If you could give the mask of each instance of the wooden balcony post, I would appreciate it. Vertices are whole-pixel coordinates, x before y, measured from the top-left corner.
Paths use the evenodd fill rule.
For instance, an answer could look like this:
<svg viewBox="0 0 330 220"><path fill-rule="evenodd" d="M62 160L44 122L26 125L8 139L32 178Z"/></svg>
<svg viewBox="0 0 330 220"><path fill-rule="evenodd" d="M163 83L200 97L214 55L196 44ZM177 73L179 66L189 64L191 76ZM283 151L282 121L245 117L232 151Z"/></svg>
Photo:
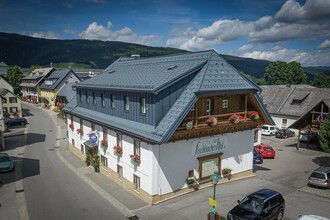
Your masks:
<svg viewBox="0 0 330 220"><path fill-rule="evenodd" d="M248 103L247 99L248 101L247 97L247 93L245 96L245 107L244 120L245 122L247 119L247 101Z"/></svg>
<svg viewBox="0 0 330 220"><path fill-rule="evenodd" d="M195 127L197 130L198 126L198 106L199 105L195 104Z"/></svg>

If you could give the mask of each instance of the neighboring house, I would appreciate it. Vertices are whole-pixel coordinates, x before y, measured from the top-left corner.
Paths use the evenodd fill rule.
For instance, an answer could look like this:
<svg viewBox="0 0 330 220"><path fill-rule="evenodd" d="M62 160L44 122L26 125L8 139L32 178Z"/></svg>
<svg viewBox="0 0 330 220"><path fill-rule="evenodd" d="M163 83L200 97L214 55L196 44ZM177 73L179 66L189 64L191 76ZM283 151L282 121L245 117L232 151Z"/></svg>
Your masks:
<svg viewBox="0 0 330 220"><path fill-rule="evenodd" d="M8 65L6 63L2 62L0 62L0 76L8 74L7 73Z"/></svg>
<svg viewBox="0 0 330 220"><path fill-rule="evenodd" d="M15 94L10 91L6 89L0 89L0 95L2 103L2 107L3 115L5 117L13 116L11 117L22 117L22 108L21 99L16 96Z"/></svg>
<svg viewBox="0 0 330 220"><path fill-rule="evenodd" d="M40 86L40 97L42 98L42 102L46 105L51 109L54 109L56 100L56 97L59 91L64 87L66 83L73 83L78 82L80 81L78 77L74 72L72 69L65 69L61 70L56 70L52 72L49 76L44 79L44 81Z"/></svg>
<svg viewBox="0 0 330 220"><path fill-rule="evenodd" d="M270 85L268 86L259 86L262 90L260 96L264 104L268 111L271 115L277 127L282 128L287 128L290 126L300 118L309 112L323 100L328 99L330 93L330 89L326 88L317 88L312 86L306 85ZM296 134L298 134L298 130L295 130Z"/></svg>
<svg viewBox="0 0 330 220"><path fill-rule="evenodd" d="M21 83L20 86L22 89L22 100L30 102L37 103L39 102L40 92L40 86L43 82L45 77L48 77L54 70L55 72L55 68L44 68L40 69L36 69L32 71L29 75L23 78Z"/></svg>
<svg viewBox="0 0 330 220"><path fill-rule="evenodd" d="M183 193L194 191L187 182L188 177L198 185L210 186L210 176L216 171L220 174L224 168L231 168L231 180L253 175L253 146L261 140L259 128L265 123L274 124L258 95L260 88L243 76L214 51L214 50L168 56L150 58L128 59L120 58L104 70L102 74L72 86L76 89L76 97L63 109L67 115L69 148L87 162L95 156L100 156L101 171L136 196L150 203L155 203ZM257 111L259 117L252 119L247 116L253 111ZM240 120L229 120L239 114Z"/></svg>
<svg viewBox="0 0 330 220"><path fill-rule="evenodd" d="M0 75L0 89L6 89L13 93L14 93L13 88L5 79L4 77Z"/></svg>

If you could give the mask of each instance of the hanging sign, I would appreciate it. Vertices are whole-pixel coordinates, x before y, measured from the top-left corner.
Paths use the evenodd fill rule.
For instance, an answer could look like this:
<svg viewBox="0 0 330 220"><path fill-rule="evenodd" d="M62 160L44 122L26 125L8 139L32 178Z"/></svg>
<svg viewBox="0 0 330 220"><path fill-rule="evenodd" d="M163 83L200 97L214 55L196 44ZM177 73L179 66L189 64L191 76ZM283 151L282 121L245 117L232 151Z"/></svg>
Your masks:
<svg viewBox="0 0 330 220"><path fill-rule="evenodd" d="M97 144L98 142L98 135L96 131L92 131L88 134L89 138L89 141L93 144Z"/></svg>

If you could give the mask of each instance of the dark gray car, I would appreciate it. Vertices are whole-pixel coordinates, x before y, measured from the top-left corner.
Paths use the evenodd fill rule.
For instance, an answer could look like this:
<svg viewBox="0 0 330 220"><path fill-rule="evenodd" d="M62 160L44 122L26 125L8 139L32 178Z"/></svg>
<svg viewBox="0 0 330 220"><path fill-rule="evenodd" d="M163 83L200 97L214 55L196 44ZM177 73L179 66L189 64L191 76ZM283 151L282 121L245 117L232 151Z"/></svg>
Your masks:
<svg viewBox="0 0 330 220"><path fill-rule="evenodd" d="M330 167L319 167L318 169L314 170L310 176L308 181L309 185L315 186L318 187L326 188L330 188L329 182L330 176Z"/></svg>

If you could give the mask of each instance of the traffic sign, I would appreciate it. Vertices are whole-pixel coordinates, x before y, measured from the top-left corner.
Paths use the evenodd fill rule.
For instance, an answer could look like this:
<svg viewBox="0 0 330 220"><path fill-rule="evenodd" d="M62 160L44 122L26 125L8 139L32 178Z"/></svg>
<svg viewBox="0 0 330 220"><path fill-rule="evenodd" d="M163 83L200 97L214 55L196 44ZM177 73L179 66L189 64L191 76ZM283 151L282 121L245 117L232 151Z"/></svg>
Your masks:
<svg viewBox="0 0 330 220"><path fill-rule="evenodd" d="M209 204L215 207L217 206L217 201L211 198L207 199L209 200Z"/></svg>

